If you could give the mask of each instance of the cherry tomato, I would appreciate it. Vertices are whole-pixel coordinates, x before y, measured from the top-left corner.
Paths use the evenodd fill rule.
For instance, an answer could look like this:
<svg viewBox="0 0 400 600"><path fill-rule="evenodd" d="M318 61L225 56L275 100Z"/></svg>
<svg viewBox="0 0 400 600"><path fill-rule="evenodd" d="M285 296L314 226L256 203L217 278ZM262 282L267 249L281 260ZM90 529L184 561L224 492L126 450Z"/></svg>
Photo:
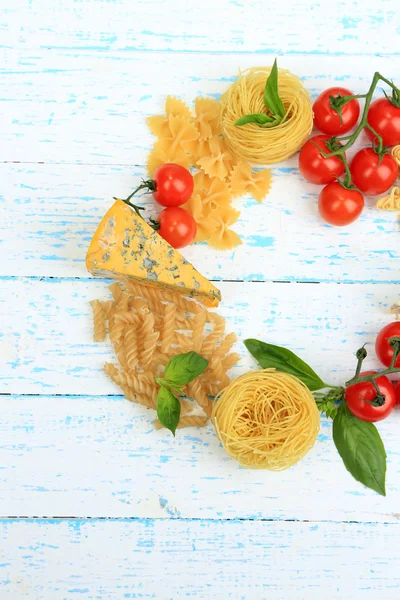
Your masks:
<svg viewBox="0 0 400 600"><path fill-rule="evenodd" d="M195 239L197 228L196 222L191 214L185 210L179 207L168 207L159 213L158 218L159 227L158 232L169 244L175 248L181 248L190 244Z"/></svg>
<svg viewBox="0 0 400 600"><path fill-rule="evenodd" d="M153 197L157 203L165 207L180 206L189 200L193 192L194 184L192 174L186 169L178 164L168 163L161 166L156 170L153 181L155 186L155 191L153 191Z"/></svg>
<svg viewBox="0 0 400 600"><path fill-rule="evenodd" d="M383 328L379 333L376 339L375 345L375 349L377 356L380 361L384 366L389 367L391 363L392 358L394 349L389 343L389 339L392 337L400 337L400 321L394 321ZM400 354L396 360L395 367L400 369Z"/></svg>
<svg viewBox="0 0 400 600"><path fill-rule="evenodd" d="M322 132L331 136L345 133L352 129L357 122L360 112L360 106L357 99L352 99L341 107L342 121L338 113L331 105L331 95L335 98L354 94L347 89L340 87L332 87L320 94L314 103L313 107L315 127Z"/></svg>
<svg viewBox="0 0 400 600"><path fill-rule="evenodd" d="M367 195L378 195L383 193L389 189L395 182L398 175L398 167L394 157L386 153L381 157L375 152L373 148L364 148L355 154L351 163L350 168L353 184Z"/></svg>
<svg viewBox="0 0 400 600"><path fill-rule="evenodd" d="M397 380L395 388L396 392L396 400L398 405L400 405L400 382L398 381Z"/></svg>
<svg viewBox="0 0 400 600"><path fill-rule="evenodd" d="M319 198L318 206L321 217L329 224L339 226L345 226L355 221L360 215L364 206L364 200L363 196L358 190L345 188L338 182L333 182L325 186L320 193Z"/></svg>
<svg viewBox="0 0 400 600"><path fill-rule="evenodd" d="M329 158L324 158L319 149L326 153L332 152L327 146L326 142L331 139L329 135L318 135L313 137L305 143L300 152L299 159L299 168L300 172L305 179L311 183L318 184L326 184L335 180L343 174L344 170L344 164L337 155Z"/></svg>
<svg viewBox="0 0 400 600"><path fill-rule="evenodd" d="M392 411L396 403L396 393L393 385L386 376L382 376L375 379L381 393L385 395L385 403L381 406L374 406L369 403L373 401L376 396L376 391L372 382L362 382L351 385L346 388L345 397L348 407L352 414L363 421L374 422L385 419ZM360 374L360 376L368 375L376 373L376 371L367 371Z"/></svg>
<svg viewBox="0 0 400 600"><path fill-rule="evenodd" d="M380 98L371 103L368 113L367 120L369 124L382 138L383 144L386 146L394 146L400 144L400 108L385 98ZM377 141L374 135L369 129L365 128L366 133L369 138Z"/></svg>

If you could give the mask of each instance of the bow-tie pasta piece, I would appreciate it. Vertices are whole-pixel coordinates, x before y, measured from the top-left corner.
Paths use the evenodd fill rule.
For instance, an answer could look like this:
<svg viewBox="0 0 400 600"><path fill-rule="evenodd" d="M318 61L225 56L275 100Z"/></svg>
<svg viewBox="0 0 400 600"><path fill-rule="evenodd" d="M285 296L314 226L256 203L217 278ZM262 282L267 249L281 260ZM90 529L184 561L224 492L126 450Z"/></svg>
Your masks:
<svg viewBox="0 0 400 600"><path fill-rule="evenodd" d="M165 106L167 116L180 116L185 118L190 121L193 121L193 116L189 107L186 103L179 99L173 96L167 96Z"/></svg>
<svg viewBox="0 0 400 600"><path fill-rule="evenodd" d="M157 168L166 163L175 163L180 165L187 169L190 169L190 157L181 147L172 151L168 140L161 140L155 144L153 149L148 157L147 165L149 177L154 177L154 174Z"/></svg>
<svg viewBox="0 0 400 600"><path fill-rule="evenodd" d="M231 196L229 188L227 184L223 181L217 178L213 178L210 182L210 186L208 191L206 194L205 202L211 205L212 208L226 208L230 207L231 201Z"/></svg>
<svg viewBox="0 0 400 600"><path fill-rule="evenodd" d="M208 141L209 149L209 154L197 160L197 164L205 173L211 177L218 177L219 179L223 179L228 176L228 175L231 170L235 160L228 150L225 143L221 137L213 137Z"/></svg>
<svg viewBox="0 0 400 600"><path fill-rule="evenodd" d="M270 188L272 179L270 170L267 169L253 172L249 163L243 161L234 166L230 177L230 186L233 197L240 196L247 192L251 193L256 201L261 202L267 194Z"/></svg>
<svg viewBox="0 0 400 600"><path fill-rule="evenodd" d="M215 212L208 203L204 203L200 194L195 194L188 202L183 205L183 208L187 210L192 215L196 222L197 226L197 230L195 240L197 242L207 241L217 228L217 222L213 216Z"/></svg>
<svg viewBox="0 0 400 600"><path fill-rule="evenodd" d="M240 238L233 230L229 229L230 225L236 222L239 217L240 213L233 209L220 209L214 217L217 223L217 228L213 235L210 237L209 244L217 249L231 249L242 243Z"/></svg>
<svg viewBox="0 0 400 600"><path fill-rule="evenodd" d="M268 193L270 189L272 180L271 173L270 169L264 169L266 170L257 171L253 173L249 186L249 190L253 197L257 202L261 202L265 198Z"/></svg>
<svg viewBox="0 0 400 600"><path fill-rule="evenodd" d="M231 192L234 197L239 197L245 194L247 190L252 173L251 165L247 162L242 161L234 166L230 175L230 186Z"/></svg>
<svg viewBox="0 0 400 600"><path fill-rule="evenodd" d="M171 135L169 139L171 152L179 148L183 148L187 152L186 144L197 140L199 135L195 126L182 116L171 116L169 119L169 123Z"/></svg>
<svg viewBox="0 0 400 600"><path fill-rule="evenodd" d="M220 133L220 104L213 99L198 97L195 101L195 109L197 125L199 132L199 140L202 141L206 140Z"/></svg>
<svg viewBox="0 0 400 600"><path fill-rule="evenodd" d="M152 133L161 139L164 138L171 138L171 134L170 117L179 117L184 118L190 122L193 122L193 116L188 105L178 98L172 96L168 96L165 103L166 115L157 115L148 117L146 121Z"/></svg>

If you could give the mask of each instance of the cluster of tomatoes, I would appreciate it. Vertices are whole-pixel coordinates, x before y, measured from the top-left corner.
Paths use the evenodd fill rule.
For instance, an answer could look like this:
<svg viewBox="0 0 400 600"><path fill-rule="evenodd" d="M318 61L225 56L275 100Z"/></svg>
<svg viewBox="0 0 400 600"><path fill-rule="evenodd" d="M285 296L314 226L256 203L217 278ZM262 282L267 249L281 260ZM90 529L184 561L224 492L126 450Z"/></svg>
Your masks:
<svg viewBox="0 0 400 600"><path fill-rule="evenodd" d="M382 405L377 405L374 401L378 392L371 381L366 381L357 383L350 385L346 388L345 397L348 407L352 414L363 421L374 422L385 419L392 411L397 403L400 404L400 381L392 383L386 375L375 378L375 380L381 394L386 398ZM381 363L386 367L390 367L392 361L394 349L389 340L394 337L400 337L400 321L396 321L387 325L381 330L376 339L375 348L377 356ZM367 371L360 373L360 377L375 374L377 371ZM396 369L400 369L400 354L393 365Z"/></svg>
<svg viewBox="0 0 400 600"><path fill-rule="evenodd" d="M323 134L316 135L306 142L299 155L299 168L303 177L311 183L325 186L319 194L319 211L323 219L331 225L343 226L351 223L358 218L364 207L364 194L370 196L381 195L393 186L398 175L398 166L394 158L387 152L386 148L400 144L400 107L398 98L383 97L372 102L368 111L365 131L373 146L362 149L355 154L348 169L346 158L339 155L327 156L344 145L338 137L348 132L356 126L360 115L360 105L358 100L348 89L336 87L326 90L318 97L313 106L315 127ZM377 139L368 127L369 125L382 139L383 147L380 151L377 146ZM348 136L343 139L347 142L353 136ZM340 179L347 169L344 181Z"/></svg>
<svg viewBox="0 0 400 600"><path fill-rule="evenodd" d="M196 221L190 213L181 207L191 198L194 187L193 177L189 171L180 165L172 163L168 163L159 167L156 171L153 179L145 181L124 201L138 211L143 209L129 202L136 192L142 189L146 189L151 192L155 201L165 208L158 215L157 221L150 220L150 224L173 248L181 248L191 244L196 235L197 229Z"/></svg>

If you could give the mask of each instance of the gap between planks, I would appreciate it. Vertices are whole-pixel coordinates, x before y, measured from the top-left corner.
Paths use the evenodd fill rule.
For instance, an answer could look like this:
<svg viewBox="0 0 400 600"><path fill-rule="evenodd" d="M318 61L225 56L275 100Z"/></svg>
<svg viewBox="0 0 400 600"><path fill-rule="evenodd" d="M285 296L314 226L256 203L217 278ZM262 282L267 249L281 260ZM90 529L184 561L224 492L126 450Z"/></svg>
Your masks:
<svg viewBox="0 0 400 600"><path fill-rule="evenodd" d="M178 516L152 517L133 517L85 516L56 516L34 515L30 516L26 515L11 515L9 516L0 516L0 522L14 522L20 521L35 523L43 521L44 522L60 523L70 521L99 522L111 522L128 523L135 522L142 523L172 521L176 521L182 523L223 523L228 522L232 523L247 522L288 523L317 525L322 524L373 525L377 524L382 525L400 526L400 522L386 521L340 520L328 519L314 520L289 518L291 519L269 518L254 518L248 517L228 518L217 518L213 519L209 518L195 517L187 518Z"/></svg>

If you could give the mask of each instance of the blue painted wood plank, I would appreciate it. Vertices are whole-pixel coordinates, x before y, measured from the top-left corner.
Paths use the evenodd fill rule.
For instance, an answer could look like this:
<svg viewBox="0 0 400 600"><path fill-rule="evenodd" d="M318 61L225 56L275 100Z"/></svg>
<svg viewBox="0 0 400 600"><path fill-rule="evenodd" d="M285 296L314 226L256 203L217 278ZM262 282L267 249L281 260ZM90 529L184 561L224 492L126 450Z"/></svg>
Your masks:
<svg viewBox="0 0 400 600"><path fill-rule="evenodd" d="M6 550L2 562L1 598L39 598L43 600L86 599L107 600L145 599L174 600L179 598L214 599L232 599L316 600L322 596L331 600L350 598L398 600L400 581L399 571L400 560L393 548L398 547L400 530L398 525L377 526L369 523L337 523L255 522L163 521L153 520L133 521L128 519L115 521L75 520L0 521L1 546Z"/></svg>
<svg viewBox="0 0 400 600"><path fill-rule="evenodd" d="M321 430L314 448L300 463L283 472L255 471L242 468L224 452L211 425L201 429L191 428L178 431L175 439L168 431L154 431L155 411L130 403L120 396L63 396L62 395L0 396L0 488L0 517L14 516L123 517L169 519L252 520L300 520L324 522L367 521L377 523L400 523L399 505L400 497L399 435L400 411L396 411L388 420L378 424L388 454L387 497L383 498L355 481L345 469L332 441L332 422L322 418Z"/></svg>
<svg viewBox="0 0 400 600"><path fill-rule="evenodd" d="M270 0L247 2L243 0L206 0L200 4L142 0L139 6L127 0L73 3L44 1L36 4L25 0L16 6L3 3L1 16L2 34L0 42L3 48L19 47L24 50L49 49L65 49L80 52L90 50L105 52L120 51L161 51L165 53L182 52L188 53L199 52L248 52L284 54L311 53L347 54L398 53L397 45L393 41L399 33L398 10L396 0L381 0L379 4L372 0L349 2L343 0L333 3L328 0L309 2L305 0L277 3Z"/></svg>

